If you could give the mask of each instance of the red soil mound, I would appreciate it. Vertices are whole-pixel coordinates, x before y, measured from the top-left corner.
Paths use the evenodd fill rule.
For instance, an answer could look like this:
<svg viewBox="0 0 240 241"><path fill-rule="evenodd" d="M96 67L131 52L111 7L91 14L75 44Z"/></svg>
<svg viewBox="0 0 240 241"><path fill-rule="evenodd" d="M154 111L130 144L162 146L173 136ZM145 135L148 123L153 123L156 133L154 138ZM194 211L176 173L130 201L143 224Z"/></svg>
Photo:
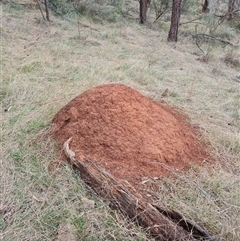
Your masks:
<svg viewBox="0 0 240 241"><path fill-rule="evenodd" d="M93 160L113 175L119 180L126 180L135 185L144 177L158 177L166 173L166 169L162 168L162 164L168 165L175 170L182 170L191 162L200 162L207 156L191 127L183 120L182 116L176 114L168 108L145 97L138 92L130 88L120 84L109 84L96 87L85 92L71 101L58 112L53 120L53 133L61 146L68 138L73 137L71 142L70 147L76 154L76 159L85 156Z"/></svg>

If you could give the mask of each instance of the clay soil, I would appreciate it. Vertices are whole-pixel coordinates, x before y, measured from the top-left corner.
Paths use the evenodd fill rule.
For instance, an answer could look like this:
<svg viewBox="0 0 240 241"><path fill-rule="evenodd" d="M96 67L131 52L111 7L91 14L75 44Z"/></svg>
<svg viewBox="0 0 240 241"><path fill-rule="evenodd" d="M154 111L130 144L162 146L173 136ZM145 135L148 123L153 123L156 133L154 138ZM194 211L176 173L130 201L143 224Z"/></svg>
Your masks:
<svg viewBox="0 0 240 241"><path fill-rule="evenodd" d="M198 139L197 135L192 127L185 120L182 115L173 111L169 107L164 104L158 103L144 96L138 92L126 86L119 84L109 84L93 88L81 94L72 100L57 113L53 120L53 125L52 132L54 137L58 142L61 148L61 157L64 156L62 149L63 143L72 136L70 147L76 154L76 159L82 159L82 157L86 157L94 161L114 176L117 180L121 181L126 180L134 186L139 186L141 182L145 178L161 177L169 173L165 167L166 165L176 171L180 171L187 168L190 163L195 163L200 164L207 156L202 144Z"/></svg>

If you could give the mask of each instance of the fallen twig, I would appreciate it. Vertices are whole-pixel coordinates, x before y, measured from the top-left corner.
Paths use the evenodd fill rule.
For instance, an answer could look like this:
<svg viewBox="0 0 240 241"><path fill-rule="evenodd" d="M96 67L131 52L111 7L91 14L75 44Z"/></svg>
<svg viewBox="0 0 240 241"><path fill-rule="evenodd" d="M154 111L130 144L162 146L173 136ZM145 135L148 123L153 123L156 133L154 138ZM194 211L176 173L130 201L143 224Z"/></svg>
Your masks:
<svg viewBox="0 0 240 241"><path fill-rule="evenodd" d="M235 44L227 40L222 39L211 35L205 34L197 34L193 35L194 38L203 37L211 40L215 40L223 43L226 44L230 45L234 47L240 47L240 44Z"/></svg>
<svg viewBox="0 0 240 241"><path fill-rule="evenodd" d="M200 51L204 54L204 52L202 48L200 46L198 42L198 38L194 38L196 39L196 44ZM197 34L197 29L198 25L195 25L195 30L196 34L195 35Z"/></svg>
<svg viewBox="0 0 240 241"><path fill-rule="evenodd" d="M80 25L85 28L90 28L90 29L95 31L100 32L98 29L94 28L91 26L81 23L78 21L78 25Z"/></svg>
<svg viewBox="0 0 240 241"><path fill-rule="evenodd" d="M195 21L198 20L202 19L200 18L202 17L197 17L199 18L196 18L186 22L180 23L179 26L190 23L196 23ZM197 22L197 25L198 24L202 24L204 23Z"/></svg>

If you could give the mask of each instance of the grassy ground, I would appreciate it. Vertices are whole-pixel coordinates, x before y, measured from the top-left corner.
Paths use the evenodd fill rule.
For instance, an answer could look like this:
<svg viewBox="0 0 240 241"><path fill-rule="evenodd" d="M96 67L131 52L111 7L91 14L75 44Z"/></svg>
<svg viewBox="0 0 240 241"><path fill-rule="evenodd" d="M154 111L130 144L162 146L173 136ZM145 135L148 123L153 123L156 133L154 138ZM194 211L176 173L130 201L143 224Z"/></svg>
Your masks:
<svg viewBox="0 0 240 241"><path fill-rule="evenodd" d="M1 89L0 96L2 105L1 114L1 147L0 220L1 240L65 240L61 236L61 230L67 230L69 240L72 233L76 236L71 240L107 240L147 240L144 231L128 222L88 189L77 174L66 164L53 171L51 167L58 162L56 154L56 146L48 135L54 114L74 97L91 87L105 83L114 82L122 83L132 87L155 100L160 101L162 92L168 87L171 95L164 100L179 108L189 115L191 123L202 129L202 138L212 146L212 154L217 160L213 164L200 167L192 166L187 173L179 174L172 172L174 178L163 178L148 186L158 194L158 204L177 210L205 227L220 240L238 241L240 236L240 137L240 83L235 80L239 72L240 59L239 48L233 48L215 43L206 43L202 45L206 53L204 56L193 40L187 33L188 28L182 29L177 45L166 43L167 34L164 23L149 27L141 26L134 20L112 18L108 21L70 15L65 20L51 16L53 22L49 25L42 20L39 10L27 8L14 2L1 5ZM239 39L239 33L235 33L235 39Z"/></svg>

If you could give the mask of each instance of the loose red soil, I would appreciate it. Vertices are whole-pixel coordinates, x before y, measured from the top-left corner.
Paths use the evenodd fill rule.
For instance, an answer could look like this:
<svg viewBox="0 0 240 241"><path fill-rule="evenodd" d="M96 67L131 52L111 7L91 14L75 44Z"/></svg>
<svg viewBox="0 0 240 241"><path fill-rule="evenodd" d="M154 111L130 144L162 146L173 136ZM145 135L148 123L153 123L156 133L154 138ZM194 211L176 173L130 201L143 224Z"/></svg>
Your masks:
<svg viewBox="0 0 240 241"><path fill-rule="evenodd" d="M126 180L135 186L139 184L144 177L160 177L167 174L166 169L162 167L162 164L168 166L176 171L185 169L191 163L196 163L200 164L207 156L202 144L198 139L196 134L191 126L185 120L182 115L178 114L165 105L155 102L136 91L130 88L120 84L109 84L96 87L86 91L72 100L57 113L53 120L53 126L52 133L62 147L67 138L72 137L70 147L76 154L76 159L81 158L83 156L88 157L111 173L119 181ZM61 153L63 157L62 149Z"/></svg>

